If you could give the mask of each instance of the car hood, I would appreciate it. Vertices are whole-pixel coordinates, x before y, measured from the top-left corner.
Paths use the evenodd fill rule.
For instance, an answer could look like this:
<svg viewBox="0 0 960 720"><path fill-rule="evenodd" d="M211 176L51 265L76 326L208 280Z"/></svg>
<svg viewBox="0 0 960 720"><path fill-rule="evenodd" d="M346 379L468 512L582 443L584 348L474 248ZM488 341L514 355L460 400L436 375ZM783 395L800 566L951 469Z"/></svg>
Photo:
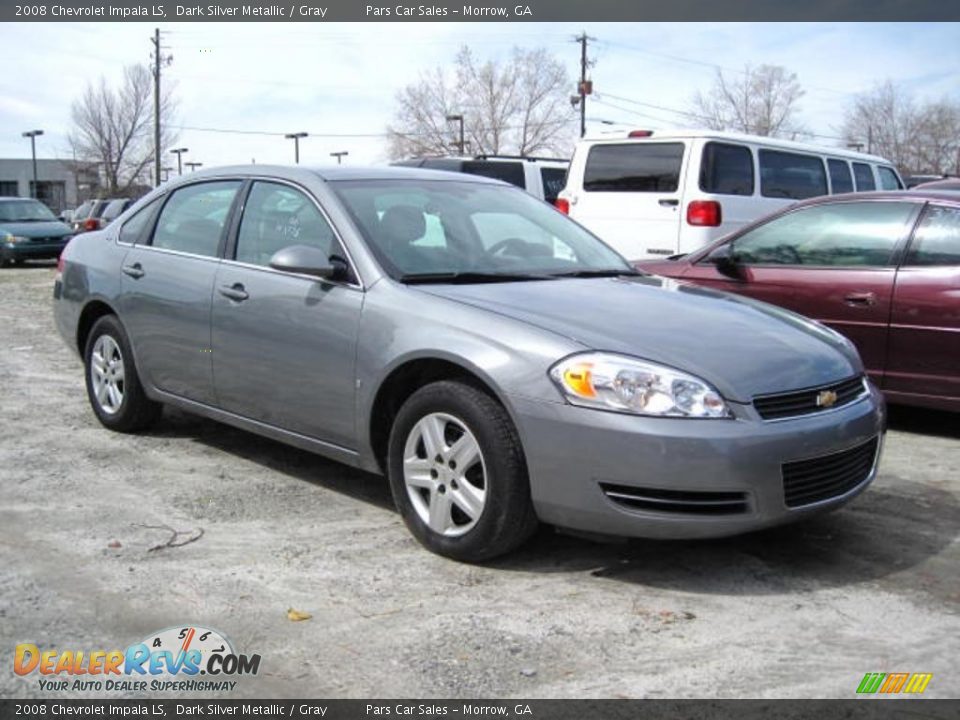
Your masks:
<svg viewBox="0 0 960 720"><path fill-rule="evenodd" d="M19 222L4 222L0 221L0 233L7 233L18 236L31 238L42 237L57 237L72 234L70 227L59 221Z"/></svg>
<svg viewBox="0 0 960 720"><path fill-rule="evenodd" d="M784 392L836 382L862 372L861 360L850 343L832 331L791 312L744 297L683 284L668 278L650 277L575 279L486 284L417 286L417 290L501 314L562 335L590 349L616 352L661 363L693 374L713 384L729 400L746 403L757 395Z"/></svg>

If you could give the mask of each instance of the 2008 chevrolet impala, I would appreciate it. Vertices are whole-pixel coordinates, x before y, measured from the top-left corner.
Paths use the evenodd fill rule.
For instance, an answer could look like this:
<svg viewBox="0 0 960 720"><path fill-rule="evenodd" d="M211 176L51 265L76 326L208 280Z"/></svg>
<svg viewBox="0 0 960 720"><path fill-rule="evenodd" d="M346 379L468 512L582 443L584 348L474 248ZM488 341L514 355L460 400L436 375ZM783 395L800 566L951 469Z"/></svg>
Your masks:
<svg viewBox="0 0 960 720"><path fill-rule="evenodd" d="M156 189L105 230L78 236L64 250L54 294L58 329L84 360L88 398L101 424L124 433L145 428L167 403L388 476L396 504L412 533L430 550L475 562L512 550L530 536L539 521L570 529L643 537L712 537L750 531L838 507L865 489L875 475L884 428L884 407L848 340L821 325L763 303L636 273L623 258L567 217L518 189L482 178L411 169L359 170L250 166L199 172Z"/></svg>

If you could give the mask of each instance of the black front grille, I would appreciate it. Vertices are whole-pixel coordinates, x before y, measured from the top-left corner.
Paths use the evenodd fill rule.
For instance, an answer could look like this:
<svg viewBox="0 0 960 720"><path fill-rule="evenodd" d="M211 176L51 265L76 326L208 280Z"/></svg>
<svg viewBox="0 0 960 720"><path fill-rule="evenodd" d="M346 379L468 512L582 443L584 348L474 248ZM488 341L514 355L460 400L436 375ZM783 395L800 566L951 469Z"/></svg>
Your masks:
<svg viewBox="0 0 960 720"><path fill-rule="evenodd" d="M608 498L615 503L629 508L666 513L704 515L719 515L740 514L748 511L748 499L746 493L738 492L685 491L645 488L601 483L601 488Z"/></svg>
<svg viewBox="0 0 960 720"><path fill-rule="evenodd" d="M809 414L850 404L866 392L866 385L863 377L858 376L838 383L789 393L756 397L753 402L755 408L763 419L770 420ZM825 392L835 394L835 398L831 395L824 395ZM830 399L833 402L823 402Z"/></svg>
<svg viewBox="0 0 960 720"><path fill-rule="evenodd" d="M853 448L840 452L815 458L782 464L782 472L785 500L787 507L794 508L811 504L843 495L852 490L868 479L873 468L876 457L879 439L875 437L869 441Z"/></svg>

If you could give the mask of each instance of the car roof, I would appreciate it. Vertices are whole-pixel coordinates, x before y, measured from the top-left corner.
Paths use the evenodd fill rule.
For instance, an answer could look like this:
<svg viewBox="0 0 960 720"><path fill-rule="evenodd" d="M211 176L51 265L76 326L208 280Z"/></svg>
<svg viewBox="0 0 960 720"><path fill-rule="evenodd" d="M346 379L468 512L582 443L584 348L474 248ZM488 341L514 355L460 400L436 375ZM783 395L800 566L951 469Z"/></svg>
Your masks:
<svg viewBox="0 0 960 720"><path fill-rule="evenodd" d="M446 171L411 167L385 166L360 167L356 166L345 167L341 166L318 167L250 164L203 169L169 181L163 185L174 187L195 180L227 176L256 176L273 177L294 180L310 175L329 182L352 180L407 180L463 182L513 187L499 180L478 176Z"/></svg>
<svg viewBox="0 0 960 720"><path fill-rule="evenodd" d="M39 199L26 197L0 197L0 202L16 202L29 201L40 202L43 204Z"/></svg>
<svg viewBox="0 0 960 720"><path fill-rule="evenodd" d="M948 191L924 190L915 188L908 190L870 191L818 196L800 201L791 207L822 204L855 200L903 200L912 202L943 201L956 204L960 202L960 197L957 193Z"/></svg>

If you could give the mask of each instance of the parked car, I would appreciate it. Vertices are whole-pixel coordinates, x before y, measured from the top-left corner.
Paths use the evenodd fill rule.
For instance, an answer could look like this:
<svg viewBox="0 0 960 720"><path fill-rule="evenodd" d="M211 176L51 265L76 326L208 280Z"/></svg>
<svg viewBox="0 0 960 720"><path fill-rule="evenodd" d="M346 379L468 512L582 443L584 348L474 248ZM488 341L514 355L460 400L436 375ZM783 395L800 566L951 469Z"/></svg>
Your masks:
<svg viewBox="0 0 960 720"><path fill-rule="evenodd" d="M878 156L765 137L713 131L683 130L639 130L620 135L581 140L576 147L564 189L560 194L557 206L628 258L641 259L692 252L754 220L802 199L814 196L881 189L894 190L905 187L891 163Z"/></svg>
<svg viewBox="0 0 960 720"><path fill-rule="evenodd" d="M418 167L464 173L501 180L525 190L532 195L551 204L555 203L559 193L564 188L569 160L565 159L524 156L492 155L479 155L472 157L436 157L414 158L396 162L396 166Z"/></svg>
<svg viewBox="0 0 960 720"><path fill-rule="evenodd" d="M841 506L866 488L875 475L885 423L882 397L866 379L853 344L834 331L767 304L642 275L590 233L527 193L490 179L407 168L310 170L256 165L192 173L154 190L103 231L78 236L64 252L54 290L56 323L68 345L83 357L88 397L97 419L108 428L129 433L148 426L166 403L387 476L399 511L413 534L434 552L467 561L489 559L521 545L540 521L567 528L627 536L670 537L724 536L807 517Z"/></svg>
<svg viewBox="0 0 960 720"><path fill-rule="evenodd" d="M953 177L922 183L912 188L919 191L952 191L950 192L960 191L960 178Z"/></svg>
<svg viewBox="0 0 960 720"><path fill-rule="evenodd" d="M906 189L911 189L920 185L945 179L948 176L933 174L925 174L921 175L912 175L904 176L903 179Z"/></svg>
<svg viewBox="0 0 960 720"><path fill-rule="evenodd" d="M100 217L100 228L106 227L124 212L134 201L129 198L118 198L107 201Z"/></svg>
<svg viewBox="0 0 960 720"><path fill-rule="evenodd" d="M57 218L47 206L35 199L23 198L0 197L0 266L7 267L14 263L28 259L48 259L57 257L73 235L71 229Z"/></svg>
<svg viewBox="0 0 960 720"><path fill-rule="evenodd" d="M856 194L810 200L762 220L698 252L672 260L637 263L637 267L659 275L774 303L812 318L846 335L856 344L872 380L894 402L960 411L960 196L947 192L925 192L915 189L907 192Z"/></svg>
<svg viewBox="0 0 960 720"><path fill-rule="evenodd" d="M95 199L84 201L74 212L72 220L72 225L74 233L80 233L93 231L101 228L101 224L100 220L110 200L106 199Z"/></svg>

